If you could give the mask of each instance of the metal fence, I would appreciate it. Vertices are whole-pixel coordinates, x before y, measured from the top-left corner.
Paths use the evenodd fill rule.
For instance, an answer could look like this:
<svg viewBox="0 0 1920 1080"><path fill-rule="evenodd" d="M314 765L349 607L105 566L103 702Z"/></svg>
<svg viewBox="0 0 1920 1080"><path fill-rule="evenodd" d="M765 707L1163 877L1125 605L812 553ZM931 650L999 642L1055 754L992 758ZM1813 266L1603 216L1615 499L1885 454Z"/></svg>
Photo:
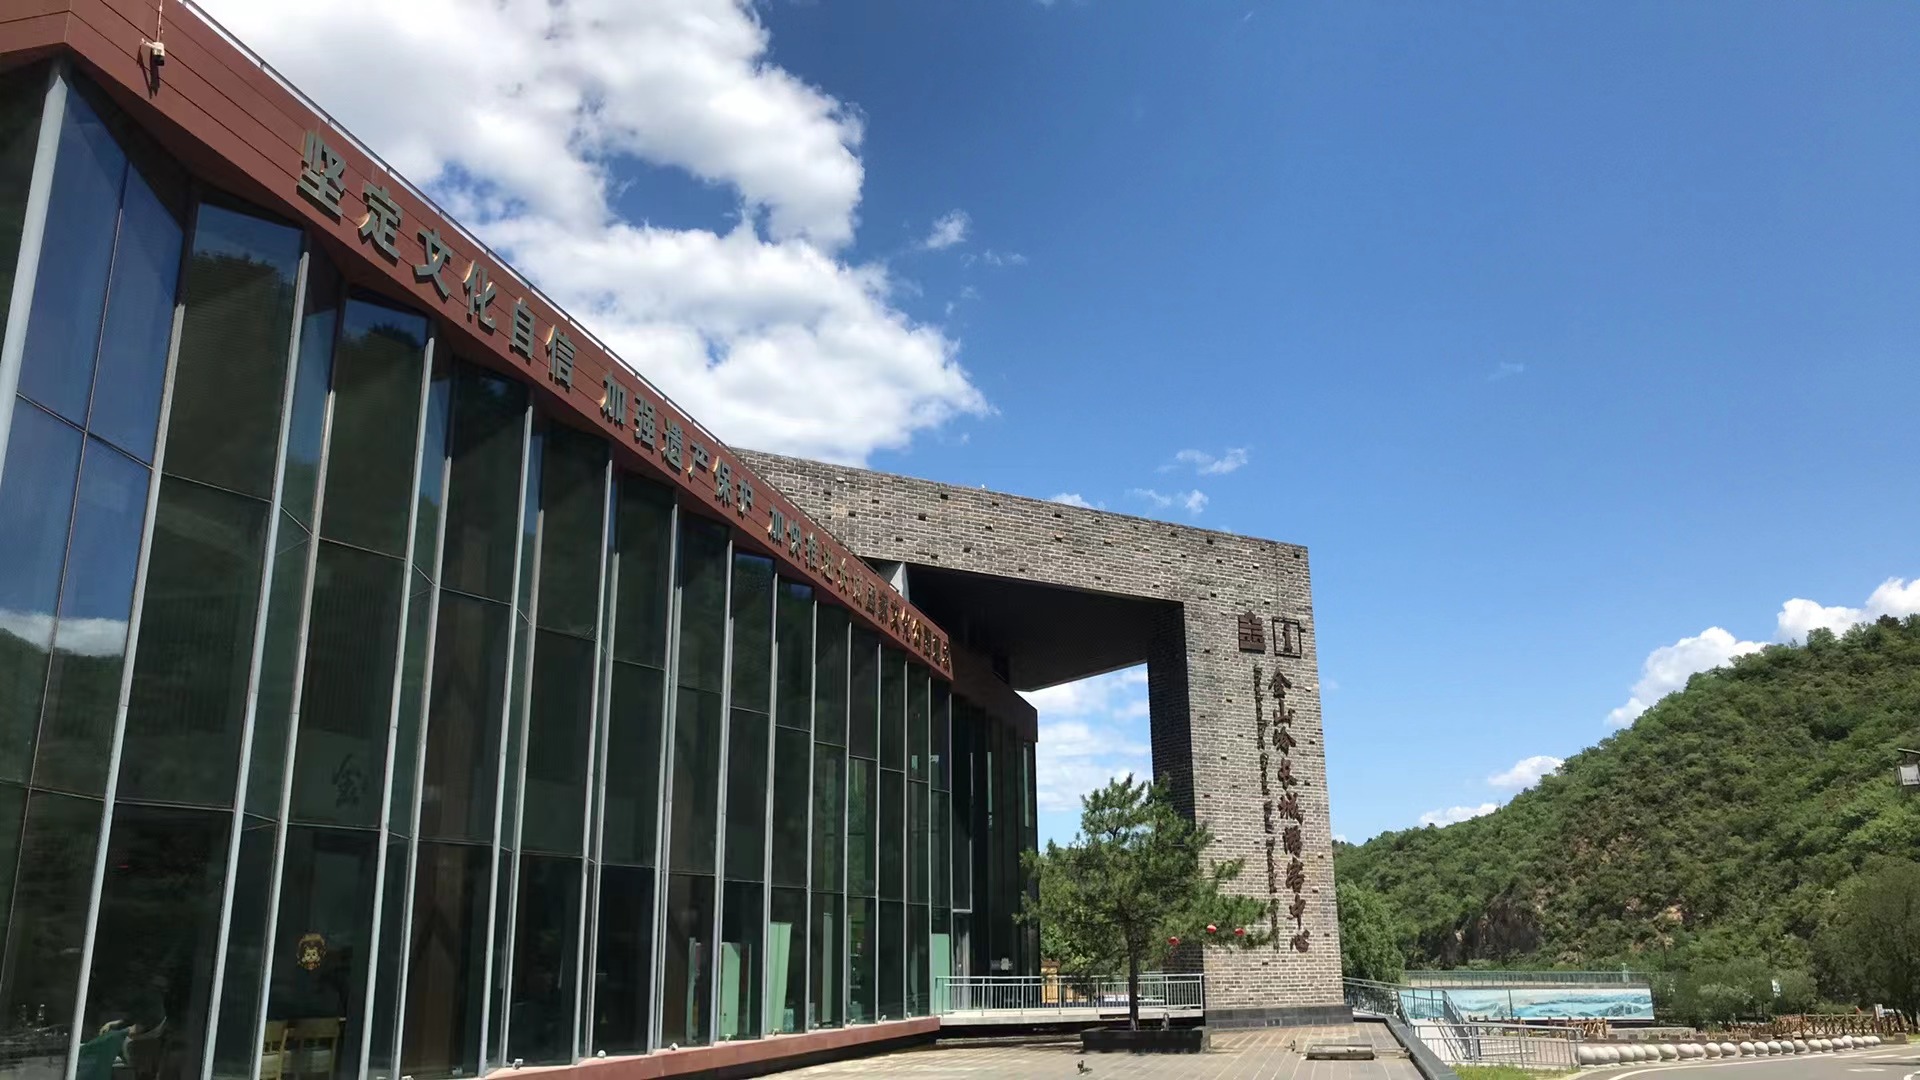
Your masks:
<svg viewBox="0 0 1920 1080"><path fill-rule="evenodd" d="M1404 977L1408 985L1419 987L1550 986L1613 986L1652 987L1654 977L1649 973L1624 970L1606 971L1548 971L1470 970L1452 970L1406 971Z"/></svg>
<svg viewBox="0 0 1920 1080"><path fill-rule="evenodd" d="M1126 1013L1129 1004L1127 979L1046 975L1038 976L935 976L934 981L934 1014L992 1012L1065 1012L1071 1009ZM1199 1013L1205 1011L1204 975L1197 973L1155 973L1143 973L1139 978L1139 1006L1143 1013Z"/></svg>
<svg viewBox="0 0 1920 1080"><path fill-rule="evenodd" d="M1579 1066L1578 1051L1581 1041L1579 1030L1565 1027L1540 1027L1521 1024L1490 1023L1474 1021L1423 1020L1412 1022L1410 1026L1437 1055L1450 1064L1506 1065L1530 1069L1573 1068Z"/></svg>

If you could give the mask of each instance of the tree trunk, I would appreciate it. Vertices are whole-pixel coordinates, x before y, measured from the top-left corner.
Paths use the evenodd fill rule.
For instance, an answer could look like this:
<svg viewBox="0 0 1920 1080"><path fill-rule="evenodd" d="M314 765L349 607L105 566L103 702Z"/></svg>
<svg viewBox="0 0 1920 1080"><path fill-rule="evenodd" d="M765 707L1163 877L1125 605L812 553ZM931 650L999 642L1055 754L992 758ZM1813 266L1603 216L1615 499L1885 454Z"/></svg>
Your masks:
<svg viewBox="0 0 1920 1080"><path fill-rule="evenodd" d="M1130 946L1128 952L1128 983L1129 1029L1137 1031L1139 1027L1138 989L1139 983L1139 949Z"/></svg>

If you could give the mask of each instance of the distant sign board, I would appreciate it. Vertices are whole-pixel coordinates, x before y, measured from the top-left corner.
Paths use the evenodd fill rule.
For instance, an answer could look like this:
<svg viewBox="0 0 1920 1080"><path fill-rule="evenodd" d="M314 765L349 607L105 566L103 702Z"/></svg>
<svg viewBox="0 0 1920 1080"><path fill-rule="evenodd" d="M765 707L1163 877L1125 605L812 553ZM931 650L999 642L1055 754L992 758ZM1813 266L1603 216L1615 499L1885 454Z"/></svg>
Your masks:
<svg viewBox="0 0 1920 1080"><path fill-rule="evenodd" d="M1619 1021L1654 1020L1651 990L1645 987L1596 988L1570 987L1537 987L1450 989L1444 991L1456 1010L1464 1018L1490 1020L1606 1019ZM1431 991L1412 993L1402 991L1403 1007L1412 1019L1438 1019L1442 1010L1436 995Z"/></svg>

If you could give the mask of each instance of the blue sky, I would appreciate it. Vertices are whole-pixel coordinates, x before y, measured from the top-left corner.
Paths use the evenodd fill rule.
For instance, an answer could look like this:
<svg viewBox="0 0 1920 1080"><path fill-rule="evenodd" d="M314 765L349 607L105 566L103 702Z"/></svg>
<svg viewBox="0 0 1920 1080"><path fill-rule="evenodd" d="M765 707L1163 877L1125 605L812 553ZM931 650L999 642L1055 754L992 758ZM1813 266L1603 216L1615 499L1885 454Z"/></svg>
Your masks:
<svg viewBox="0 0 1920 1080"><path fill-rule="evenodd" d="M424 183L728 440L1303 543L1311 548L1336 832L1354 839L1497 805L1540 767L1598 741L1688 674L1758 644L1877 613L1920 610L1915 412L1920 400L1919 7L1859 4L1122 3L1115 0L892 2L510 0L496 10L459 9L472 42L413 35L457 0L422 0L374 50L340 14L260 13L226 0L218 14L384 154ZM1042 696L1050 806L1145 752L1137 675ZM1073 815L1054 809L1044 831L1065 836Z"/></svg>

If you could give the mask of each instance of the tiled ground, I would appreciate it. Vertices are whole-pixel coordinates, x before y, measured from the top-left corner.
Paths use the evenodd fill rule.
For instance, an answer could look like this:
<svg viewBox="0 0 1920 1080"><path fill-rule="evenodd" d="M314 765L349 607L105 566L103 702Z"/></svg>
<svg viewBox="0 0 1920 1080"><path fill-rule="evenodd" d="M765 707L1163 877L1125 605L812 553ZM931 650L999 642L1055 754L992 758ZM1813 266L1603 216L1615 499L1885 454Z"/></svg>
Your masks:
<svg viewBox="0 0 1920 1080"><path fill-rule="evenodd" d="M1009 1045L955 1041L924 1049L807 1068L778 1074L791 1080L844 1077L905 1077L914 1080L987 1080L1000 1077L1042 1080L1080 1080L1079 1062L1089 1069L1085 1080L1393 1080L1418 1080L1418 1074L1382 1024L1358 1024L1342 1027L1240 1030L1216 1033L1211 1051L1203 1055L1080 1055L1077 1039ZM1307 1061L1301 1054L1310 1043L1348 1041L1373 1042L1380 1055L1372 1062Z"/></svg>

